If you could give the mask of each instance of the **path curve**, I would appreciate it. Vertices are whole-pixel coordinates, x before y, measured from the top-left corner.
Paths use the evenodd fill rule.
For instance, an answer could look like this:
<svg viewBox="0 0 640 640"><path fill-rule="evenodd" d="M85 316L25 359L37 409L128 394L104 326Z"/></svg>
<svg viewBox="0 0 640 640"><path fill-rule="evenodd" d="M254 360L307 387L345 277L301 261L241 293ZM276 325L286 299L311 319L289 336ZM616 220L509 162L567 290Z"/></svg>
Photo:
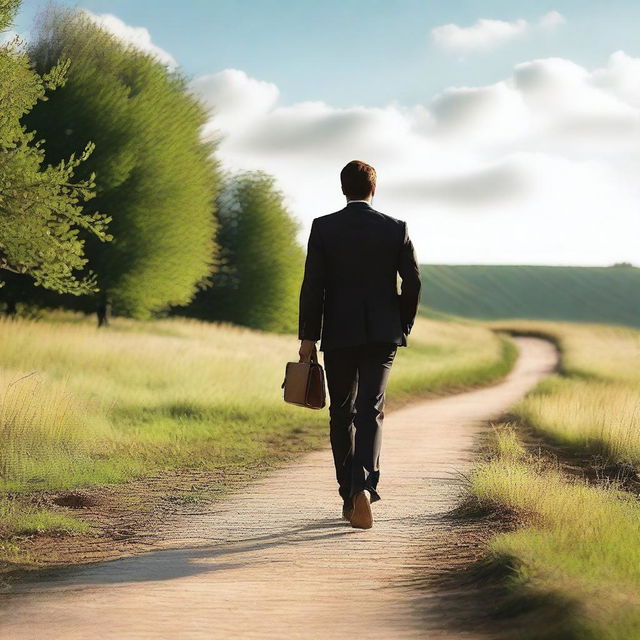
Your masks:
<svg viewBox="0 0 640 640"><path fill-rule="evenodd" d="M189 518L173 531L168 549L124 559L60 570L44 581L18 583L4 596L0 613L0 637L15 640L85 640L98 637L102 640L299 639L363 638L385 640L467 638L474 636L429 629L428 616L417 608L412 577L429 563L428 533L439 526L445 513L455 506L461 491L460 473L467 471L472 463L475 439L488 421L499 416L556 366L557 355L552 344L535 338L515 338L521 354L510 376L498 385L453 396L420 402L388 414L385 419L380 482L381 501L373 505L375 522L372 530L357 530L341 520L330 449L318 450L258 481L248 490L222 502L213 512ZM421 607L429 607L429 598L420 598Z"/></svg>

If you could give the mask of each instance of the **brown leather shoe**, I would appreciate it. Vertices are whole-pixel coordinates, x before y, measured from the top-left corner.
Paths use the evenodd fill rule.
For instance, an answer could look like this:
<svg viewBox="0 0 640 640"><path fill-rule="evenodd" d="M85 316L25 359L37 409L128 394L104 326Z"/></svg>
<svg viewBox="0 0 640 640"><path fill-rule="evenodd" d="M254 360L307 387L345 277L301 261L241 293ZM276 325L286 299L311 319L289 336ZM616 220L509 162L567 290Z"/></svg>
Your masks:
<svg viewBox="0 0 640 640"><path fill-rule="evenodd" d="M357 528L368 529L372 527L373 523L373 517L370 502L369 493L365 490L356 493L353 497L353 509L350 520L352 527Z"/></svg>

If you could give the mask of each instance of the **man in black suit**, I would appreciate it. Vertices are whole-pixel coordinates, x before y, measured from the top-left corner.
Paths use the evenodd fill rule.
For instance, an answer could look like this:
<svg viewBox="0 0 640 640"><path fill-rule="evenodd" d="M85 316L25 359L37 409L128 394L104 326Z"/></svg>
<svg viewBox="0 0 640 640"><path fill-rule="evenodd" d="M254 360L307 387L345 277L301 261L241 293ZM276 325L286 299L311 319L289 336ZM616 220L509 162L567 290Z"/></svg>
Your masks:
<svg viewBox="0 0 640 640"><path fill-rule="evenodd" d="M361 161L351 161L343 168L340 174L343 194L348 198L345 209L313 219L309 238L304 277L300 293L299 322L300 356L302 360L310 359L316 348L316 340L321 341L330 400L330 438L340 494L343 500L343 516L356 528L371 528L373 521L370 503L381 499L377 491L385 388L398 346L405 346L417 312L421 285L419 269L406 223L375 210L371 205L376 186L376 173L373 167ZM402 280L400 294L397 285L398 273Z"/></svg>

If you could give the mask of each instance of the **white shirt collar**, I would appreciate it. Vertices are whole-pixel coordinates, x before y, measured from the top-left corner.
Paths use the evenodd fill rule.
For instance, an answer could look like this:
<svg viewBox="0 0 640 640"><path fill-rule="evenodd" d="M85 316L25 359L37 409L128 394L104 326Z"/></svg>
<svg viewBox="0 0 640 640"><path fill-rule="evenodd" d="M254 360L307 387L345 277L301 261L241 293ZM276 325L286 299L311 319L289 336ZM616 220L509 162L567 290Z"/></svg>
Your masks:
<svg viewBox="0 0 640 640"><path fill-rule="evenodd" d="M349 200L348 199L347 204L353 202L366 202L367 204L371 204L369 200Z"/></svg>

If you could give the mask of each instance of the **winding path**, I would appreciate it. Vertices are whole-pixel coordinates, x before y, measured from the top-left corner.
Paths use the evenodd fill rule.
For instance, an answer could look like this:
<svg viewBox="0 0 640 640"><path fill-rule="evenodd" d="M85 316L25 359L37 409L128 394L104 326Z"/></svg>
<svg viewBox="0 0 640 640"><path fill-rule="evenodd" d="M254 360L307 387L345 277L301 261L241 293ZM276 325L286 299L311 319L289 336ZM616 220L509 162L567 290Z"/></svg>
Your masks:
<svg viewBox="0 0 640 640"><path fill-rule="evenodd" d="M443 515L455 506L461 490L461 476L471 465L476 437L490 419L496 418L556 366L556 352L549 343L533 338L516 338L521 354L513 371L504 382L489 388L418 403L391 413L386 417L379 489L383 500L373 505L375 522L372 530L356 530L340 519L341 503L337 495L329 448L314 452L258 481L247 491L221 502L215 511L190 518L172 532L167 549L130 558L56 571L44 581L18 583L1 600L0 637L15 640L126 640L259 639L336 638L400 640L415 638L474 638L466 633L439 631L422 609L436 606L423 592L417 600L415 576L430 565L429 535L443 525Z"/></svg>

